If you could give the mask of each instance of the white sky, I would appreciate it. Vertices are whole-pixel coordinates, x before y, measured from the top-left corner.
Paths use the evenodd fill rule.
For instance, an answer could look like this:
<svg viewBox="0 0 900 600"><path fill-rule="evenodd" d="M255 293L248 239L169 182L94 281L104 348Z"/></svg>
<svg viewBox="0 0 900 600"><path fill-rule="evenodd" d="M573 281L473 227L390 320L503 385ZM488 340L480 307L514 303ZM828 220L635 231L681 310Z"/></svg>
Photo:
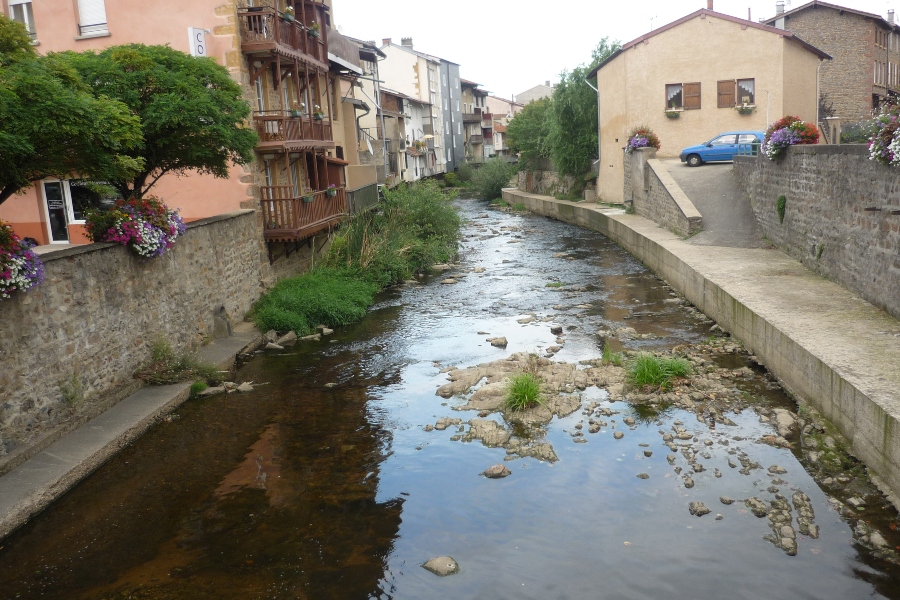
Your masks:
<svg viewBox="0 0 900 600"><path fill-rule="evenodd" d="M507 98L548 80L556 81L561 70L589 61L592 48L605 36L627 42L649 31L664 25L707 5L706 0L622 0L615 2L592 0L413 0L333 0L335 21L342 33L359 39L380 41L388 36L398 45L401 37L412 37L415 49L461 64L461 77L480 83L495 95ZM775 0L714 0L714 11L745 18L750 7L753 21L775 15ZM830 0L834 4L886 16L888 8L898 9L893 0ZM697 50L698 60L711 50L698 39ZM786 11L806 4L806 0L788 0Z"/></svg>

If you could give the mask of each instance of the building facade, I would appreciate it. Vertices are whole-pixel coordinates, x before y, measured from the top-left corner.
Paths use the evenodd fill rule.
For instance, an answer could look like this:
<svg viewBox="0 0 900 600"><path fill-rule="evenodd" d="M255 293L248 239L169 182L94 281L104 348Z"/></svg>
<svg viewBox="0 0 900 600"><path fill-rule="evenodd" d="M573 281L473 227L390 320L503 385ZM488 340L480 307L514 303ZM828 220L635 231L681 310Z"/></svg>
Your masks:
<svg viewBox="0 0 900 600"><path fill-rule="evenodd" d="M768 124L785 115L794 115L811 122L815 122L817 106L817 71L820 61L829 59L828 55L787 31L703 9L627 43L588 75L597 77L599 112L599 154L598 195L606 202L622 202L624 181L624 149L630 131L637 126L648 125L661 139L660 157L677 157L682 148L708 140L721 132L733 130L765 130ZM700 61L692 51L698 39L718 50Z"/></svg>
<svg viewBox="0 0 900 600"><path fill-rule="evenodd" d="M295 243L337 224L347 213L347 167L358 158L353 79L362 73L357 47L332 30L331 4L320 0L258 0L254 2L210 0L160 0L151 11L137 11L129 4L86 0L61 4L34 3L14 0L5 6L6 14L26 24L40 52L101 50L114 45L133 43L170 46L195 56L208 56L225 66L241 87L253 113L248 126L255 129L260 139L251 164L231 167L229 178L217 179L207 175L165 176L149 191L171 206L180 208L184 218L189 221L242 208L256 208L271 261L284 251L284 245ZM85 243L83 202L86 186L74 174L72 179L42 181L0 206L0 218L12 223L16 232L45 244ZM374 169L354 173L354 185L374 181Z"/></svg>
<svg viewBox="0 0 900 600"><path fill-rule="evenodd" d="M515 101L523 105L527 105L530 102L551 96L554 88L554 87L548 79L544 84L535 86L514 96Z"/></svg>
<svg viewBox="0 0 900 600"><path fill-rule="evenodd" d="M900 29L894 23L894 12L889 10L887 19L878 15L815 0L785 13L783 3L776 4L776 16L762 22L768 25L787 30L832 56L833 60L823 63L820 72L820 96L819 123L827 117L838 117L847 122L857 122L871 117L873 111L884 103L897 100L900 95Z"/></svg>
<svg viewBox="0 0 900 600"><path fill-rule="evenodd" d="M462 117L466 162L484 162L484 134L482 126L483 116L486 110L486 99L488 92L480 89L480 84L461 78Z"/></svg>

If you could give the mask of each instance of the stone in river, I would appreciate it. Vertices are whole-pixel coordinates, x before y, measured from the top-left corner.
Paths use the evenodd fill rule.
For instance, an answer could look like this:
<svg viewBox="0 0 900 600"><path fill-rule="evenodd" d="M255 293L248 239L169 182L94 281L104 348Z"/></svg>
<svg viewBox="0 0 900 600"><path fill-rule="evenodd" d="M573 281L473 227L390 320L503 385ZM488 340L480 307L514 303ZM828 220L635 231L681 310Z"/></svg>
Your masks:
<svg viewBox="0 0 900 600"><path fill-rule="evenodd" d="M508 477L511 473L510 469L509 469L503 465L498 464L488 468L481 474L488 478L495 479L500 478Z"/></svg>
<svg viewBox="0 0 900 600"><path fill-rule="evenodd" d="M446 556L442 556L431 559L422 565L422 567L439 576L446 576L454 574L459 571L459 565L452 557Z"/></svg>
<svg viewBox="0 0 900 600"><path fill-rule="evenodd" d="M711 512L711 510L705 506L702 502L694 501L696 502L690 502L689 506L689 510L690 514L700 517Z"/></svg>

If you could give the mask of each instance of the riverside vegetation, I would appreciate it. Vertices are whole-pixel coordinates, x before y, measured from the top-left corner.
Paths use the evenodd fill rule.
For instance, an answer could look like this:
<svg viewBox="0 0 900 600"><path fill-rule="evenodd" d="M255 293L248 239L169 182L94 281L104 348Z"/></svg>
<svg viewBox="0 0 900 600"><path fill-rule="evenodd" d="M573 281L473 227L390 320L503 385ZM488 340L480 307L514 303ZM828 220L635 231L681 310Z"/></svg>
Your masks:
<svg viewBox="0 0 900 600"><path fill-rule="evenodd" d="M283 280L256 303L252 317L261 330L293 331L299 335L308 334L318 323L332 327L358 321L374 301L375 294L382 289L405 280L455 256L461 220L452 204L453 196L446 194L433 182L421 182L410 186L403 185L385 192L385 200L377 209L355 216L336 235L323 263L300 276Z"/></svg>

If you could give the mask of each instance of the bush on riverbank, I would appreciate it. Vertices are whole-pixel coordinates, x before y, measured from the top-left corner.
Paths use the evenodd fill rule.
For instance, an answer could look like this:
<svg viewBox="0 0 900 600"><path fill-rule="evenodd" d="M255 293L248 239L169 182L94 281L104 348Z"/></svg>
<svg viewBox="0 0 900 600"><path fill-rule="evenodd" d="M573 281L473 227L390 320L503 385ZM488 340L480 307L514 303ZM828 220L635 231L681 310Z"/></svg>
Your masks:
<svg viewBox="0 0 900 600"><path fill-rule="evenodd" d="M323 265L306 274L284 280L258 301L254 309L254 320L260 329L281 331L292 330L301 336L319 324L334 326L347 324L361 319L380 289L405 280L439 262L446 262L455 256L458 233L461 223L452 202L433 182L423 182L415 185L399 187L385 192L385 200L377 209L355 216L336 234Z"/></svg>
<svg viewBox="0 0 900 600"><path fill-rule="evenodd" d="M487 161L478 169L473 178L473 186L482 200L492 201L501 197L503 188L510 186L511 180L516 174L517 170L516 166L508 162L503 157L496 157Z"/></svg>

